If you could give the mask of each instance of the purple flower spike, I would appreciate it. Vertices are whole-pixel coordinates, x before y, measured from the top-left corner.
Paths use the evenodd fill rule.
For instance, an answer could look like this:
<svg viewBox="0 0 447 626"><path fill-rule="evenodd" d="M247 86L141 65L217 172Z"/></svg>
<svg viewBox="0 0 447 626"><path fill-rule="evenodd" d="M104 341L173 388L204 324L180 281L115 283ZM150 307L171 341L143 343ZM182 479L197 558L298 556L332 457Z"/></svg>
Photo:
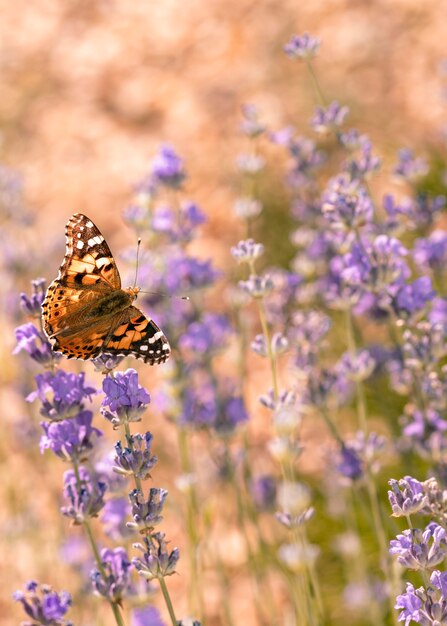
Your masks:
<svg viewBox="0 0 447 626"><path fill-rule="evenodd" d="M62 514L72 519L75 525L82 524L85 519L97 516L99 512L104 506L104 501L103 497L106 490L106 483L97 480L95 476L90 474L82 465L79 469L79 480L73 470L69 470L64 473L64 495L69 505L61 508Z"/></svg>
<svg viewBox="0 0 447 626"><path fill-rule="evenodd" d="M118 372L113 376L105 376L103 383L103 389L105 396L101 404L101 414L112 423L115 429L125 422L136 421L140 421L142 415L150 402L150 395L143 387L138 384L138 373L133 369L129 369L124 372Z"/></svg>
<svg viewBox="0 0 447 626"><path fill-rule="evenodd" d="M262 124L259 120L259 113L256 105L251 104L247 103L242 106L242 113L244 118L240 126L242 132L246 135L251 138L257 137L265 132L266 126Z"/></svg>
<svg viewBox="0 0 447 626"><path fill-rule="evenodd" d="M40 449L42 453L47 449L51 449L55 454L65 461L78 462L82 462L86 460L94 445L96 438L102 436L102 432L98 429L92 426L93 413L86 410L78 414L75 418L54 422L40 422L45 434L41 436L40 445Z"/></svg>
<svg viewBox="0 0 447 626"><path fill-rule="evenodd" d="M20 304L23 311L28 314L34 317L40 318L42 311L41 306L45 296L46 290L46 282L44 278L40 278L32 281L32 285L33 291L30 298L26 293L20 293Z"/></svg>
<svg viewBox="0 0 447 626"><path fill-rule="evenodd" d="M130 522L126 525L132 529L146 532L151 530L163 520L161 513L168 493L165 489L151 488L149 492L149 496L147 502L144 498L142 492L136 489L129 494L129 498L131 503L134 522Z"/></svg>
<svg viewBox="0 0 447 626"><path fill-rule="evenodd" d="M207 313L202 317L201 321L192 322L179 340L179 344L182 349L189 350L193 354L201 356L207 353L219 351L226 345L231 335L232 331L229 321L225 315Z"/></svg>
<svg viewBox="0 0 447 626"><path fill-rule="evenodd" d="M340 474L351 481L356 481L363 477L364 471L363 463L357 452L346 445L343 445L339 454L339 461L336 468L339 473Z"/></svg>
<svg viewBox="0 0 447 626"><path fill-rule="evenodd" d="M431 575L430 580L430 584L427 588L421 587L415 589L411 583L407 583L406 593L398 596L395 608L402 610L399 616L399 621L405 621L405 626L408 626L412 621L420 624L423 626L439 626L445 622L445 617L447 614L447 573L436 570Z"/></svg>
<svg viewBox="0 0 447 626"><path fill-rule="evenodd" d="M115 446L116 455L114 460L115 462L114 470L118 473L126 476L133 475L143 480L145 480L150 477L150 471L157 461L157 457L151 454L152 433L146 431L145 436L137 434L127 437L127 446L123 448L120 441Z"/></svg>
<svg viewBox="0 0 447 626"><path fill-rule="evenodd" d="M398 151L398 163L394 169L394 174L410 182L411 182L427 174L428 168L427 162L423 159L414 157L412 149L404 148Z"/></svg>
<svg viewBox="0 0 447 626"><path fill-rule="evenodd" d="M117 542L121 541L133 534L131 530L127 528L126 523L130 515L131 510L128 498L124 497L112 497L107 500L101 514L101 522L104 526L104 531L108 537Z"/></svg>
<svg viewBox="0 0 447 626"><path fill-rule="evenodd" d="M38 330L33 323L28 323L15 328L15 334L17 341L17 345L13 352L14 355L23 350L34 360L44 366L54 363L56 355L52 352L50 344L42 334Z"/></svg>
<svg viewBox="0 0 447 626"><path fill-rule="evenodd" d="M428 505L428 495L425 493L424 484L415 479L410 476L406 476L399 481L392 479L388 481L392 489L388 492L388 496L392 510L392 515L395 517L409 516L424 511Z"/></svg>
<svg viewBox="0 0 447 626"><path fill-rule="evenodd" d="M168 551L167 544L164 533L157 532L143 538L144 544L134 544L134 547L143 552L143 557L132 559L132 563L140 575L147 580L150 580L174 574L176 566L180 556L178 548L174 548L171 552Z"/></svg>
<svg viewBox="0 0 447 626"><path fill-rule="evenodd" d="M260 511L270 511L274 508L276 500L276 494L277 490L276 485L276 481L274 477L270 475L261 475L252 479L250 487L251 494L255 505Z"/></svg>
<svg viewBox="0 0 447 626"><path fill-rule="evenodd" d="M443 561L447 554L447 543L446 530L434 522L430 522L424 531L420 529L406 530L401 534L397 535L396 539L390 541L390 554L397 557L397 561L406 568L416 570L425 570L434 567Z"/></svg>
<svg viewBox="0 0 447 626"><path fill-rule="evenodd" d="M299 36L294 35L284 47L284 51L290 58L309 59L314 57L317 53L321 43L320 39L305 33Z"/></svg>
<svg viewBox="0 0 447 626"><path fill-rule="evenodd" d="M30 626L72 626L72 623L63 619L65 615L72 603L71 595L64 591L57 593L48 585L39 585L33 581L26 583L25 592L17 591L12 595L14 599L22 604L26 614L33 622L22 622Z"/></svg>
<svg viewBox="0 0 447 626"><path fill-rule="evenodd" d="M176 189L180 187L186 176L182 159L179 157L171 146L165 145L160 148L159 154L153 159L151 165L152 175L155 182L162 185Z"/></svg>
<svg viewBox="0 0 447 626"><path fill-rule="evenodd" d="M273 282L270 276L268 275L263 276L251 275L248 280L244 281L239 281L239 286L242 291L249 294L252 297L256 299L265 297L267 295L272 291L274 287Z"/></svg>
<svg viewBox="0 0 447 626"><path fill-rule="evenodd" d="M131 626L166 626L166 624L163 620L158 610L154 607L150 606L148 606L141 608L136 608L132 611Z"/></svg>
<svg viewBox="0 0 447 626"><path fill-rule="evenodd" d="M101 552L101 560L106 576L104 577L101 572L95 569L90 574L94 590L99 595L118 603L128 595L130 586L130 574L131 564L124 548L119 547L114 549L103 549Z"/></svg>
<svg viewBox="0 0 447 626"><path fill-rule="evenodd" d="M249 239L244 241L240 241L237 245L231 248L231 252L232 256L236 259L238 263L251 263L262 255L264 251L264 247L261 243L256 243L253 239Z"/></svg>
<svg viewBox="0 0 447 626"><path fill-rule="evenodd" d="M32 401L37 398L43 403L40 412L43 416L55 421L74 417L84 410L84 401L87 399L91 400L91 396L96 393L96 389L85 385L85 373L75 374L60 370L55 374L49 372L35 377L37 385L37 390L28 395L27 400Z"/></svg>
<svg viewBox="0 0 447 626"><path fill-rule="evenodd" d="M340 106L338 102L334 101L325 108L318 106L316 108L314 116L311 121L311 125L314 130L319 133L327 133L341 126L349 112L349 108L346 106Z"/></svg>

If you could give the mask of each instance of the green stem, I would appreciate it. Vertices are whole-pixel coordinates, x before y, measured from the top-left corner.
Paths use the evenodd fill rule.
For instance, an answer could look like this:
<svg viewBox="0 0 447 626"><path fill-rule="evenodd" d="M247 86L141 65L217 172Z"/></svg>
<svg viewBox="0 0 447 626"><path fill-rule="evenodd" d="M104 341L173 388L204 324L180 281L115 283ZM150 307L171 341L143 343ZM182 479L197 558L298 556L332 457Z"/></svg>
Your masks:
<svg viewBox="0 0 447 626"><path fill-rule="evenodd" d="M317 77L315 73L310 59L307 59L306 62L307 69L311 78L313 85L315 91L318 99L321 106L326 106L326 100L324 96Z"/></svg>
<svg viewBox="0 0 447 626"><path fill-rule="evenodd" d="M188 590L190 609L193 613L199 612L203 623L204 617L204 606L201 581L201 575L198 556L199 550L199 539L197 531L197 525L199 518L199 514L196 490L192 480L186 488L186 528L188 540L188 552L191 571L190 582ZM181 473L190 477L192 473L192 466L189 452L188 433L186 428L179 425L177 429L180 455Z"/></svg>
<svg viewBox="0 0 447 626"><path fill-rule="evenodd" d="M171 599L163 576L159 576L158 579L164 598L170 617L173 626L177 626L178 623L175 615Z"/></svg>

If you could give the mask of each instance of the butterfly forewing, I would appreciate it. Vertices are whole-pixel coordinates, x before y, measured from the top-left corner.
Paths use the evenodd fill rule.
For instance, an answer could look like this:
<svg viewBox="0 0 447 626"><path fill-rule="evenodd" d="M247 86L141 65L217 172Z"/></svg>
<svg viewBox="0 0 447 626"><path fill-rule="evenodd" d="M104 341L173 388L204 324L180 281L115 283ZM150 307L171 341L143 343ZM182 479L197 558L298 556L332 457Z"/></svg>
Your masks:
<svg viewBox="0 0 447 626"><path fill-rule="evenodd" d="M57 278L49 286L43 305L43 325L55 351L61 352L69 358L90 359L105 353L136 356L151 364L165 362L171 352L166 338L158 326L132 305L137 290L122 290L120 278L113 256L100 231L89 218L81 214L74 214L66 226L66 254Z"/></svg>

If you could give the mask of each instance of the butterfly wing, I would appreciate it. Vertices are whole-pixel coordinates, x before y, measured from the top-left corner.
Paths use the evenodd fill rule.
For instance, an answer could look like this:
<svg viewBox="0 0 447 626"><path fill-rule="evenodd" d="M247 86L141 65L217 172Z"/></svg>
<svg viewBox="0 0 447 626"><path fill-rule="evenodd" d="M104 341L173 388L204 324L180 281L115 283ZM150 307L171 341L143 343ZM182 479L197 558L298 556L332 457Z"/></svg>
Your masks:
<svg viewBox="0 0 447 626"><path fill-rule="evenodd" d="M109 354L126 356L130 355L136 358L140 358L151 365L163 363L167 360L170 354L170 348L169 343L164 334L157 325L137 308L132 305L124 311L119 322L105 342L102 351Z"/></svg>
<svg viewBox="0 0 447 626"><path fill-rule="evenodd" d="M63 332L53 337L53 350L64 353L68 358L91 359L103 353L122 356L131 356L142 359L151 365L162 363L166 361L170 354L169 344L164 334L154 322L148 318L136 307L131 306L111 317L96 320L94 324L77 332Z"/></svg>
<svg viewBox="0 0 447 626"><path fill-rule="evenodd" d="M44 330L50 338L66 329L82 325L82 320L88 310L100 298L111 291L121 288L121 282L118 270L109 247L100 231L88 217L82 214L74 214L67 223L66 230L66 253L57 278L50 284L42 306Z"/></svg>

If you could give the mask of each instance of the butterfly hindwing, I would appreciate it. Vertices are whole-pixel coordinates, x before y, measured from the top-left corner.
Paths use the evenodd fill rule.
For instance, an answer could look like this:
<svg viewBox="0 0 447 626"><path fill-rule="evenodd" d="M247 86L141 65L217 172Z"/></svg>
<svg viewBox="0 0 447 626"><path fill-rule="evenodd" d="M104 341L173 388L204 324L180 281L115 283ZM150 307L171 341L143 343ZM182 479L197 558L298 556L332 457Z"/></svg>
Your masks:
<svg viewBox="0 0 447 626"><path fill-rule="evenodd" d="M140 358L151 365L165 362L170 354L170 346L164 334L156 324L135 307L132 306L125 310L126 317L121 319L103 347L103 352L116 355L125 355L130 353L137 358Z"/></svg>
<svg viewBox="0 0 447 626"><path fill-rule="evenodd" d="M132 304L138 292L137 288L121 289L120 276L111 252L100 231L86 215L76 214L70 218L66 228L66 253L57 278L50 284L42 306L43 327L55 351L61 352L69 358L90 359L105 353L124 356L131 355L152 365L166 361L170 353L169 343L160 328Z"/></svg>

